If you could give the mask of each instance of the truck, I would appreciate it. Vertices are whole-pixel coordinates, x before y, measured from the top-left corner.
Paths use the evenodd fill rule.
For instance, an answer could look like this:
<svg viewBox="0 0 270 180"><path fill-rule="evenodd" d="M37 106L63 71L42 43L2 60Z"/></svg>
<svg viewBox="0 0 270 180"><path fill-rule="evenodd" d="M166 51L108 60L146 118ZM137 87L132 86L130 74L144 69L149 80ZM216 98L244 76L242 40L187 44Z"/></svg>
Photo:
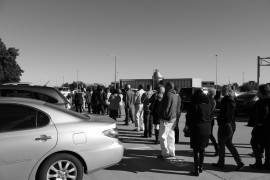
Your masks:
<svg viewBox="0 0 270 180"><path fill-rule="evenodd" d="M140 84L144 87L145 90L147 85L152 85L153 87L153 80L151 79L120 79L120 89L124 89L125 88L125 84L130 84L132 89L137 89Z"/></svg>
<svg viewBox="0 0 270 180"><path fill-rule="evenodd" d="M202 87L202 80L199 78L174 78L172 79L163 79L162 82L163 80L162 84L164 85L168 82L173 82L175 87L176 85L179 89L193 87Z"/></svg>
<svg viewBox="0 0 270 180"><path fill-rule="evenodd" d="M159 81L159 84L165 85L167 82L173 82L175 86L177 86L180 90L181 88L194 87L202 87L202 80L199 78L172 78L170 79L163 79ZM130 87L134 89L138 88L139 83L140 84L144 86L142 87L146 88L147 85L152 85L154 88L154 83L153 79L121 79L120 82L120 88L124 90L125 84L129 84L132 86Z"/></svg>

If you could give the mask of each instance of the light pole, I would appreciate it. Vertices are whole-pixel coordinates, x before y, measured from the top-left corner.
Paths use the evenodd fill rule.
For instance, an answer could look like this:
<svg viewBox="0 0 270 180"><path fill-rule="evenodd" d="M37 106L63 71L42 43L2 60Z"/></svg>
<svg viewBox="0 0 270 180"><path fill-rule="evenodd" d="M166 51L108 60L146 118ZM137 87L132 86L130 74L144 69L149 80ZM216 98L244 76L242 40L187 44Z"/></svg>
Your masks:
<svg viewBox="0 0 270 180"><path fill-rule="evenodd" d="M79 71L77 69L77 92L78 90L78 77Z"/></svg>
<svg viewBox="0 0 270 180"><path fill-rule="evenodd" d="M217 71L218 71L217 67L218 55L215 55L216 61L216 91L217 89Z"/></svg>
<svg viewBox="0 0 270 180"><path fill-rule="evenodd" d="M114 86L116 90L116 80L117 76L116 78L117 74L116 76L117 73L116 66L117 68L116 64L116 60L117 62L116 57L117 56L113 56L115 57L115 82Z"/></svg>
<svg viewBox="0 0 270 180"><path fill-rule="evenodd" d="M242 79L244 85L245 82L245 72L242 72Z"/></svg>

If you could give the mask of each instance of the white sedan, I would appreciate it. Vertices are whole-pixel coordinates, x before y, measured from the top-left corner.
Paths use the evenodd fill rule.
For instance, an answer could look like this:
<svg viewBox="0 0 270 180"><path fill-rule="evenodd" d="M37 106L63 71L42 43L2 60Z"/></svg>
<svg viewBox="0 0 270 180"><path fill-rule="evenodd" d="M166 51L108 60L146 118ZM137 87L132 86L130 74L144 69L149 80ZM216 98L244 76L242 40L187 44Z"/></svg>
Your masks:
<svg viewBox="0 0 270 180"><path fill-rule="evenodd" d="M118 139L118 132L115 121L109 117L103 116L88 116L71 111L46 102L31 99L19 98L0 98L0 142L1 146L0 151L0 180L81 180L84 173L87 173L116 164L122 159L124 150L123 146Z"/></svg>

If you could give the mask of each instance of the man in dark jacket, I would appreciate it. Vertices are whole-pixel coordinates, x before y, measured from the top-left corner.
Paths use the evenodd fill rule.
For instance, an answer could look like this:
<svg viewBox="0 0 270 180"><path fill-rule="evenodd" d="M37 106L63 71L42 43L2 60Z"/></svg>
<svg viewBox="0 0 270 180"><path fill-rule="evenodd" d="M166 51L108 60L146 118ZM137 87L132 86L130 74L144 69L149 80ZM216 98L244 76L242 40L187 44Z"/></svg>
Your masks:
<svg viewBox="0 0 270 180"><path fill-rule="evenodd" d="M151 111L149 107L150 107L151 103L149 101L151 97L153 94L152 87L151 85L147 85L147 90L142 96L141 101L143 104L143 109L144 113L143 114L144 130L144 135L141 136L146 138L151 137L152 137L153 120L152 120L150 116L151 116Z"/></svg>
<svg viewBox="0 0 270 180"><path fill-rule="evenodd" d="M165 86L165 93L161 102L159 112L159 116L161 120L160 123L160 130L159 135L161 150L161 155L158 155L157 158L163 158L174 157L175 155L175 134L174 130L176 123L176 118L181 115L180 114L180 103L178 99L178 97L174 89L174 85L172 82L168 82Z"/></svg>
<svg viewBox="0 0 270 180"><path fill-rule="evenodd" d="M123 98L123 100L125 104L125 112L126 116L125 121L125 125L129 125L129 120L130 118L133 123L134 121L134 115L135 111L134 102L134 95L135 93L131 90L131 86L128 84L126 84L125 87L125 92Z"/></svg>
<svg viewBox="0 0 270 180"><path fill-rule="evenodd" d="M224 96L221 101L220 113L219 114L217 118L218 126L219 126L218 131L218 136L219 154L219 158L218 163L214 163L213 166L221 168L223 168L225 163L225 146L227 147L233 156L237 164L237 166L236 170L238 171L243 169L244 168L244 164L241 159L237 150L233 144L232 141L233 137L236 127L234 116L235 109L236 105L236 102L234 98L233 92L230 86L225 84L222 88L222 95Z"/></svg>
<svg viewBox="0 0 270 180"><path fill-rule="evenodd" d="M251 144L255 157L256 161L255 164L250 164L250 167L255 168L264 168L270 170L270 139L269 141L270 134L270 130L269 132L270 126L270 89L269 85L265 84L259 85L258 96L260 99L256 102L256 118L255 125L252 131L252 135ZM262 154L264 149L265 151L265 161L263 165L262 163Z"/></svg>
<svg viewBox="0 0 270 180"><path fill-rule="evenodd" d="M78 112L82 113L83 98L83 94L82 93L81 88L79 88L77 93L75 95L75 100L76 112Z"/></svg>

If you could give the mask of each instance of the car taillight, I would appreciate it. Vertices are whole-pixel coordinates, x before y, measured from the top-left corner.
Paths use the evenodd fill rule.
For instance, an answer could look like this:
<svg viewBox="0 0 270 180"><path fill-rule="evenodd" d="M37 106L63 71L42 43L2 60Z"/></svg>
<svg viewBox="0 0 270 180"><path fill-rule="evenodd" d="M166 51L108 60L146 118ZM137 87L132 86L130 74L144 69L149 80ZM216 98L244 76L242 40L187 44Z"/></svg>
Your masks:
<svg viewBox="0 0 270 180"><path fill-rule="evenodd" d="M105 136L118 139L118 136L119 132L117 128L112 128L114 129L111 129L103 131L103 133Z"/></svg>

